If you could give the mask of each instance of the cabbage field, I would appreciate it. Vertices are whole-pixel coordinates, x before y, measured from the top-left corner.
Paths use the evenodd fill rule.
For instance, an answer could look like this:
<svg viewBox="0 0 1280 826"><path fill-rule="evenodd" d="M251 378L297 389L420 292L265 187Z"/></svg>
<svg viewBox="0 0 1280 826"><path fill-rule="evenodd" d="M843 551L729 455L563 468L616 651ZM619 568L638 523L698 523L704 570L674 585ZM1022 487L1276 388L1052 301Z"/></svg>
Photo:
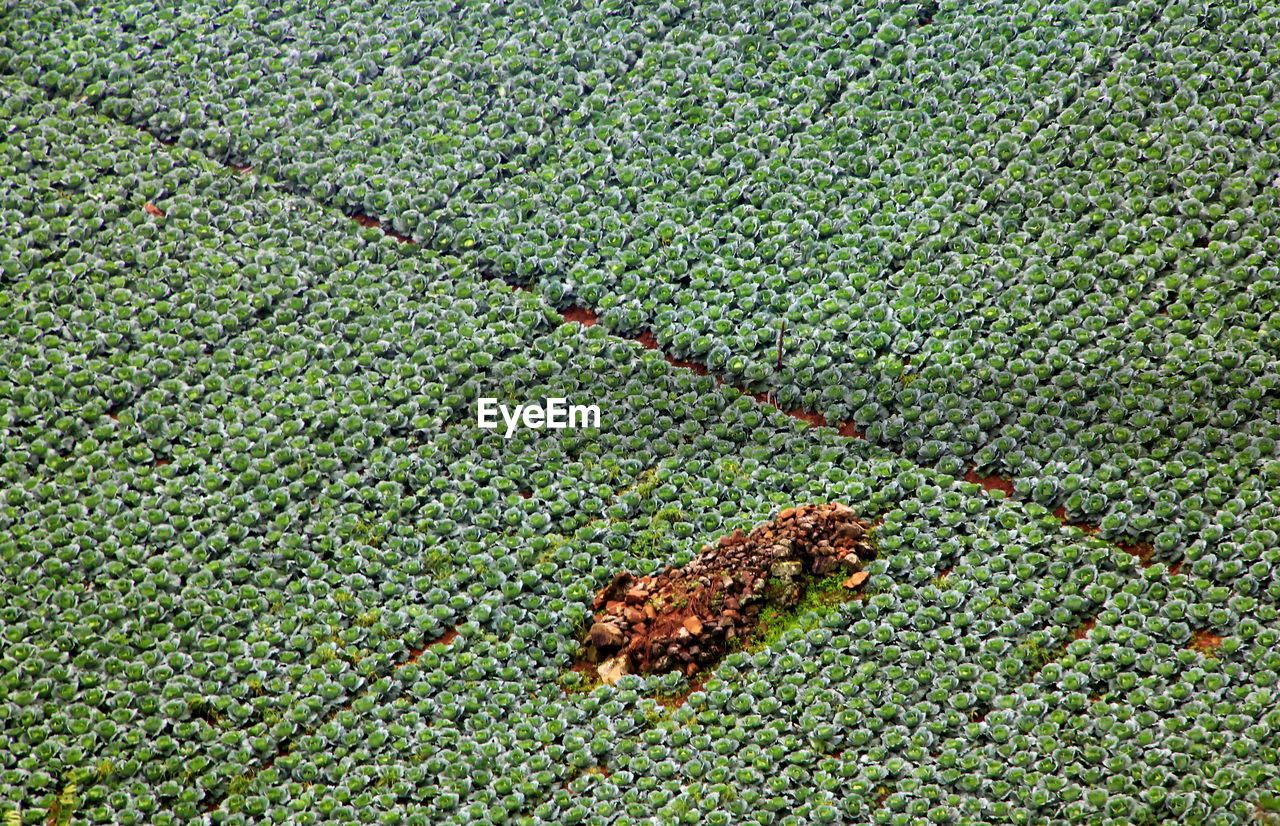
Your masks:
<svg viewBox="0 0 1280 826"><path fill-rule="evenodd" d="M0 7L0 813L3 824L1006 824L1274 824L1280 815L1280 3L1130 0L408 0L402 3L10 0ZM601 685L580 661L596 595L622 573L644 578L691 562L702 547L799 506L839 502L872 524L876 554L853 596L809 600L703 672L634 673ZM554 397L601 408L599 428L503 430L476 426L479 398L514 404Z"/></svg>

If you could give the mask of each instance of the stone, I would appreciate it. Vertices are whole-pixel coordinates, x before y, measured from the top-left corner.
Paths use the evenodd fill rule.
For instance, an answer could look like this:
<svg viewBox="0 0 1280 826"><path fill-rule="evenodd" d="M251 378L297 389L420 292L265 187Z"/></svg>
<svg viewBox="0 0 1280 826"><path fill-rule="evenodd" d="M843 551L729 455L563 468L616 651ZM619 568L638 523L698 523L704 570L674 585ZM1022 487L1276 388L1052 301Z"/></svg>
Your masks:
<svg viewBox="0 0 1280 826"><path fill-rule="evenodd" d="M602 683L612 686L616 684L621 678L630 672L629 663L625 656L617 656L604 661L598 666L597 671Z"/></svg>
<svg viewBox="0 0 1280 826"><path fill-rule="evenodd" d="M836 529L836 535L839 538L852 539L860 539L865 535L865 531L859 523L851 522L842 525Z"/></svg>
<svg viewBox="0 0 1280 826"><path fill-rule="evenodd" d="M864 570L856 572L843 582L843 587L851 589L856 588L862 584L869 576L869 572Z"/></svg>
<svg viewBox="0 0 1280 826"><path fill-rule="evenodd" d="M615 624L611 622L597 622L592 625L589 634L590 643L598 648L609 649L620 647L624 641L622 630Z"/></svg>
<svg viewBox="0 0 1280 826"><path fill-rule="evenodd" d="M690 563L641 577L619 574L593 601L594 614L585 655L593 665L611 657L626 656L630 673L654 673L695 661L710 668L730 649L729 642L749 636L766 606L790 606L800 597L803 586L836 571L851 590L869 581L863 569L875 552L869 536L873 524L855 519L853 510L843 505L806 505L784 509L773 522L753 528L749 533L739 530L706 544Z"/></svg>
<svg viewBox="0 0 1280 826"><path fill-rule="evenodd" d="M803 571L803 562L796 560L790 560L774 563L770 569L770 575L785 582L789 582L795 579L801 575Z"/></svg>
<svg viewBox="0 0 1280 826"><path fill-rule="evenodd" d="M815 575L822 576L828 573L837 563L836 557L822 556L814 559L812 565L812 571Z"/></svg>

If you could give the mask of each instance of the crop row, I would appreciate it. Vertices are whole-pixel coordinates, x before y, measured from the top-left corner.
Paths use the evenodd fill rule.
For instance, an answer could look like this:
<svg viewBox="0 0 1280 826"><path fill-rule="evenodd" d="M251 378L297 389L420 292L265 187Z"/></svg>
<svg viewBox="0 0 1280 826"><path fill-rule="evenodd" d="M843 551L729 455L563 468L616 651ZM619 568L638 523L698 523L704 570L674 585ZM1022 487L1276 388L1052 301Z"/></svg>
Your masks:
<svg viewBox="0 0 1280 826"><path fill-rule="evenodd" d="M2 103L16 126L2 142L11 231L4 237L7 375L4 534L0 792L36 824L71 779L81 783L80 814L96 822L261 821L286 817L347 822L619 821L647 817L717 822L753 813L766 822L983 818L1091 822L1207 816L1244 823L1259 792L1274 784L1275 522L1265 384L1237 410L1212 393L1233 374L1212 355L1188 388L1220 406L1173 441L1181 452L1166 457L1149 438L1130 454L1064 425L1062 491L1040 493L1034 473L1018 483L1036 504L997 503L965 483L830 433L810 431L597 328L560 327L546 302L486 284L474 275L484 255L403 248L283 193L262 176L237 177L178 149L165 149L10 79ZM564 697L559 685L592 593L618 569L649 571L688 559L689 549L795 502L836 500L885 519L867 599L770 648L732 657L699 697L668 717L644 696L679 690L679 679L657 678ZM1219 54L1244 55L1262 16L1180 31L1181 6L1119 21L1164 66L1219 67ZM500 437L470 427L479 394L516 402L547 395L586 396L606 412L601 432ZM912 432L939 433L959 410L981 422L984 410L945 401L942 344L887 375ZM1033 416L1069 416L1033 392L1049 383L1028 358L990 411L1002 421L1025 408L992 451L1042 451ZM1234 135L1224 114L1193 112L1222 129L1186 150L1188 167L1201 176L1265 170L1265 135ZM1107 535L1155 534L1161 559L1186 558L1177 576L1060 529L1045 506L1062 502L1075 514L1108 515ZM1180 359L1175 337L1223 332L1171 304L1125 334ZM973 217L974 260L957 259L957 271L987 263L1005 228ZM1121 56L1112 68L1068 49L1111 96L1136 69ZM1220 356L1268 364L1266 336L1235 332ZM671 18L660 34L676 54L711 17ZM895 50L874 46L875 72L922 49L904 33ZM461 637L399 669L408 652L456 624ZM1227 636L1212 658L1184 649L1205 629ZM193 48L199 20L171 26L178 56ZM996 300L991 324L1036 326ZM1054 115L1075 119L1102 106L1098 92ZM1241 75L1224 70L1201 82L1225 95ZM1223 280L1190 281L1193 287L1233 304ZM1109 408L1131 414L1146 412L1135 390ZM1192 257L1223 252L1191 230ZM300 67L353 61L297 52ZM900 310L887 294L868 304L867 314ZM997 266L994 283L1018 297L1019 284ZM648 61L624 62L620 76L652 71ZM928 25L953 25L960 12L944 8ZM796 15L795 32L817 38L820 28ZM1254 187L1251 208L1268 208L1267 190ZM1072 633L1096 613L1096 626L1074 643ZM1070 184L1061 164L1043 180ZM1106 26L1088 42L1110 48Z"/></svg>
<svg viewBox="0 0 1280 826"><path fill-rule="evenodd" d="M12 747L3 769L4 793L35 822L70 778L81 782L79 812L96 822L176 822L210 817L219 822L257 822L293 814L332 821L479 822L507 811L533 822L624 818L646 812L721 820L746 806L781 823L791 809L821 821L836 813L913 811L934 793L898 781L906 766L935 762L948 790L938 805L999 816L1001 788L977 796L948 772L956 737L990 731L974 718L1018 687L1090 614L1127 587L1157 588L1161 568L1140 577L1131 558L1095 541L1072 537L1043 509L998 503L978 489L783 418L595 328L559 325L537 298L482 284L454 263L389 243L373 244L225 343L175 359L175 371L114 415L98 410L94 431L54 462L7 461L6 476L25 495L6 509L4 723ZM592 593L618 569L653 570L728 529L749 526L782 504L830 498L885 517L869 600L771 648L732 658L704 694L667 721L645 695L679 690L669 677L565 698L559 685ZM537 394L602 397L616 417L599 434L502 438L470 428L470 403L482 389L512 402ZM1207 603L1185 574L1182 589L1137 606L1145 616L1168 612L1164 661L1200 626L1229 632L1249 605ZM319 219L312 243L334 251L363 231ZM67 134L101 125L55 104L39 117ZM409 650L456 623L460 638L397 669ZM155 201L163 225L189 195L178 192ZM704 790L713 810L702 814L677 782ZM1255 658L1241 679L1273 680L1272 668ZM763 675L780 684L781 700L756 697ZM1088 774L1079 782L1100 789L1108 776ZM137 140L134 152L171 152ZM1269 730L1249 735L1267 748ZM744 757L720 752L737 741Z"/></svg>
<svg viewBox="0 0 1280 826"><path fill-rule="evenodd" d="M158 188L140 193L101 177L103 200L182 244L146 267L192 267L209 249L247 256L217 224L270 215L281 232L306 240L307 285L222 341L181 328L163 331L164 354L144 352L141 363L172 362L117 400L85 395L73 425L36 404L9 423L35 451L7 453L4 562L5 795L37 820L69 781L81 784L83 811L94 821L192 820L223 799L228 816L242 811L233 793L271 761L285 743L298 755L336 708L360 714L362 692L378 690L407 651L459 622L467 639L484 629L540 654L528 663L512 653L487 664L504 678L553 686L590 593L619 567L652 570L699 543L794 499L847 494L877 510L902 494L889 480L911 467L863 446L849 453L828 436L807 440L794 422L767 415L748 401L595 330L561 326L539 300L477 281L459 261L411 252L287 196L112 127L67 102L47 101L11 81L7 100L18 126L5 145L20 156L56 133L66 150L12 176L18 183L85 174L75 155L87 146L113 146L112 162ZM33 361L58 347L71 351L102 311L78 306L80 291L48 289L66 270L35 238L32 266L10 282L21 309L11 323L16 355ZM613 424L602 435L505 439L471 427L473 400L483 392L514 401L540 394L605 396ZM273 252L269 235L240 264L265 281L293 277L296 262ZM133 335L102 343L106 359L145 338L148 328L134 317ZM140 289L138 301L166 301L179 284ZM82 274L81 289L111 275L91 268ZM169 312L146 321L170 325Z"/></svg>
<svg viewBox="0 0 1280 826"><path fill-rule="evenodd" d="M480 251L479 264L534 285L556 307L582 300L615 332L652 331L665 350L834 421L856 420L870 439L955 476L973 464L1015 477L1023 497L1102 523L1106 537L1152 539L1157 559L1204 561L1217 524L1256 504L1276 476L1273 355L1275 187L1274 10L1245 8L1200 13L1185 4L1134 3L1037 6L1001 2L970 7L828 4L812 8L578 8L540 30L529 22L551 11L515 4L499 15L464 14L446 23L435 9L357 9L343 22L296 9L240 15L193 7L179 14L130 2L91 16L60 6L39 9L9 36L3 64L11 71L213 155L249 162L299 190L382 219L398 231L454 252ZM775 339L786 326L784 369L773 371ZM244 68L224 84L210 74L231 62Z"/></svg>

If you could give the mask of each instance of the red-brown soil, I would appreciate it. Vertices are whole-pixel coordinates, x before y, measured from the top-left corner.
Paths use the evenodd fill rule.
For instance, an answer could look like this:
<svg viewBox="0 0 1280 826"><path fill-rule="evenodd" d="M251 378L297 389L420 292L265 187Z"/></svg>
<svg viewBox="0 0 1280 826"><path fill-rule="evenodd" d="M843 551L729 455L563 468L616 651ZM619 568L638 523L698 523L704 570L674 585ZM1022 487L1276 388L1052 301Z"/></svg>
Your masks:
<svg viewBox="0 0 1280 826"><path fill-rule="evenodd" d="M865 434L860 430L855 422L853 420L842 422L838 426L838 433L842 436L850 438L865 439Z"/></svg>
<svg viewBox="0 0 1280 826"><path fill-rule="evenodd" d="M1121 550L1138 558L1140 562L1144 567L1153 564L1152 556L1154 551L1153 546L1147 542L1115 542L1116 546Z"/></svg>
<svg viewBox="0 0 1280 826"><path fill-rule="evenodd" d="M709 372L706 366L697 362L683 360L664 354L664 358L668 363L677 368L690 370L700 376L706 376Z"/></svg>
<svg viewBox="0 0 1280 826"><path fill-rule="evenodd" d="M1200 630L1194 633L1191 641L1188 647L1201 653L1206 656L1216 656L1215 651L1222 643L1224 638L1220 635L1211 632L1206 630Z"/></svg>
<svg viewBox="0 0 1280 826"><path fill-rule="evenodd" d="M786 508L776 519L745 533L739 530L702 549L699 555L683 568L669 568L657 575L638 577L621 572L593 601L594 621L586 637L586 658L590 663L619 656L631 673L653 673L679 669L689 676L720 659L733 640L752 632L765 605L786 609L800 600L806 577L826 575L840 569L855 575L874 553L866 534L870 524L860 521L851 509L839 503ZM850 581L850 589L861 583Z"/></svg>
<svg viewBox="0 0 1280 826"><path fill-rule="evenodd" d="M434 646L447 645L459 636L457 629L450 629L435 639L430 641L419 647L411 649L409 658L402 665L416 662L427 649Z"/></svg>
<svg viewBox="0 0 1280 826"><path fill-rule="evenodd" d="M147 202L142 209L149 214L156 217L164 217L165 213L161 209L151 202Z"/></svg>
<svg viewBox="0 0 1280 826"><path fill-rule="evenodd" d="M598 675L594 666L584 660L574 662L568 670L581 674L584 679L587 686L598 683L599 679ZM566 693L572 693L567 690Z"/></svg>
<svg viewBox="0 0 1280 826"><path fill-rule="evenodd" d="M1052 510L1053 516L1067 526L1079 528L1084 534L1091 535L1096 534L1100 531L1100 527L1097 523L1069 520L1066 511L1065 506L1060 505Z"/></svg>
<svg viewBox="0 0 1280 826"><path fill-rule="evenodd" d="M586 327L593 326L598 323L598 314L588 308L579 306L574 306L561 311L561 317L566 322L579 323Z"/></svg>
<svg viewBox="0 0 1280 826"><path fill-rule="evenodd" d="M1073 639L1082 639L1086 638L1088 634L1096 625L1097 621L1095 617L1090 617L1074 630L1072 635Z"/></svg>
<svg viewBox="0 0 1280 826"><path fill-rule="evenodd" d="M1013 499L1015 495L1013 480L996 475L980 475L975 468L967 471L964 477L964 481L979 485L987 491L999 490L1004 492L1007 498Z"/></svg>
<svg viewBox="0 0 1280 826"><path fill-rule="evenodd" d="M380 229L385 234L394 238L402 243L411 244L416 243L412 238L384 225L377 219L362 213L354 213L350 217L358 223L365 227L376 228Z"/></svg>
<svg viewBox="0 0 1280 826"><path fill-rule="evenodd" d="M806 422L816 427L828 427L825 417L818 413L814 412L808 412L797 408L789 411L784 411L789 416Z"/></svg>

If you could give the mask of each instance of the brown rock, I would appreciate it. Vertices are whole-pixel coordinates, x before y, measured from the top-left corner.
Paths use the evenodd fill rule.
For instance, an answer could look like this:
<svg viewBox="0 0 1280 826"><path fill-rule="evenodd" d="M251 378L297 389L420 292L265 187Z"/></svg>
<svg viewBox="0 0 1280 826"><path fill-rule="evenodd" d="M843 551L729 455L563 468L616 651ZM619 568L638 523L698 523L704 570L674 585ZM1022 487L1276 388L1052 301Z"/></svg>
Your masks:
<svg viewBox="0 0 1280 826"><path fill-rule="evenodd" d="M617 625L611 622L597 622L592 625L589 634L591 644L602 649L611 649L621 647L625 640L622 631Z"/></svg>
<svg viewBox="0 0 1280 826"><path fill-rule="evenodd" d="M634 588L627 591L626 596L626 602L634 604L642 604L648 599L648 592L639 588Z"/></svg>
<svg viewBox="0 0 1280 826"><path fill-rule="evenodd" d="M684 628L687 629L690 634L697 635L701 633L703 629L703 624L697 616L689 616L683 622Z"/></svg>
<svg viewBox="0 0 1280 826"><path fill-rule="evenodd" d="M812 565L812 572L819 576L824 575L834 568L837 561L835 557L827 556L815 558Z"/></svg>
<svg viewBox="0 0 1280 826"><path fill-rule="evenodd" d="M631 575L625 572L619 572L614 576L609 585L600 591L593 602L593 610L600 610L601 606L616 599L616 594L631 577Z"/></svg>
<svg viewBox="0 0 1280 826"><path fill-rule="evenodd" d="M850 522L840 525L836 530L835 535L839 538L851 539L855 540L861 538L865 535L865 531L859 522Z"/></svg>
<svg viewBox="0 0 1280 826"><path fill-rule="evenodd" d="M869 577L869 573L865 570L856 572L843 582L843 587L851 589L856 588L862 584Z"/></svg>

